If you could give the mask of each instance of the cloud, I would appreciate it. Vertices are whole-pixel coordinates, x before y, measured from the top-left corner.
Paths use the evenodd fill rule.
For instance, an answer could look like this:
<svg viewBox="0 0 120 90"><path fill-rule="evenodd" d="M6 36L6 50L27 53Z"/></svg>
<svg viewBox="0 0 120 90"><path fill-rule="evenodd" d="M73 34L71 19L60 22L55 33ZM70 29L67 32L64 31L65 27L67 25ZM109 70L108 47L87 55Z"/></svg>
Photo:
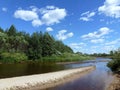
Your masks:
<svg viewBox="0 0 120 90"><path fill-rule="evenodd" d="M113 45L108 45L101 47L102 50L108 53L112 50L115 50L117 48Z"/></svg>
<svg viewBox="0 0 120 90"><path fill-rule="evenodd" d="M98 44L96 48L94 48L95 50L99 50L100 52L106 52L106 53L109 53L111 50L116 50L120 46L120 43L119 43L120 42L120 38L117 38L118 39L112 40L112 41L108 41L103 43L103 44L99 44L99 45ZM101 51L100 50L101 50ZM97 51L98 52L98 51Z"/></svg>
<svg viewBox="0 0 120 90"><path fill-rule="evenodd" d="M108 52L112 50L115 50L119 48L120 44L119 41L120 43L120 38L118 38L116 39L111 41L105 42L107 43L102 44L101 49L104 51Z"/></svg>
<svg viewBox="0 0 120 90"><path fill-rule="evenodd" d="M42 25L42 24L41 20L37 19L36 19L32 21L32 25L35 27L38 27Z"/></svg>
<svg viewBox="0 0 120 90"><path fill-rule="evenodd" d="M47 27L46 30L48 32L53 31L53 28L49 27Z"/></svg>
<svg viewBox="0 0 120 90"><path fill-rule="evenodd" d="M16 10L14 14L14 17L17 18L27 21L35 20L39 18L38 14L36 12L28 10L24 10L20 9L21 10Z"/></svg>
<svg viewBox="0 0 120 90"><path fill-rule="evenodd" d="M117 39L110 42L105 43L105 45L112 45L119 44L120 40L120 38Z"/></svg>
<svg viewBox="0 0 120 90"><path fill-rule="evenodd" d="M44 8L40 8L40 9L34 6L30 6L30 10L27 10L19 9L14 12L14 17L17 18L21 19L25 21L31 21L33 26L37 27L43 25L48 25L46 26L53 25L59 23L60 23L60 21L64 19L66 17L67 13L65 9L64 8L60 8L53 6L47 6Z"/></svg>
<svg viewBox="0 0 120 90"><path fill-rule="evenodd" d="M120 18L120 0L106 0L104 3L104 5L100 6L98 9L99 12L107 16L115 18Z"/></svg>
<svg viewBox="0 0 120 90"><path fill-rule="evenodd" d="M93 45L89 47L89 52L87 53L108 53L112 50L115 50L116 49L115 45L109 45L101 44L96 46L95 44L95 46Z"/></svg>
<svg viewBox="0 0 120 90"><path fill-rule="evenodd" d="M85 45L86 47L86 44L82 42L80 43L71 43L69 46L73 49L80 49L84 47Z"/></svg>
<svg viewBox="0 0 120 90"><path fill-rule="evenodd" d="M91 18L96 15L95 14L97 13L88 11L86 12L81 14L80 20L86 21L90 21L94 19Z"/></svg>
<svg viewBox="0 0 120 90"><path fill-rule="evenodd" d="M97 31L83 35L82 37L81 35L81 38L86 39L95 39L98 38L96 39L101 38L105 35L110 34L108 33L112 32L112 30L106 27L103 27L101 28Z"/></svg>
<svg viewBox="0 0 120 90"><path fill-rule="evenodd" d="M89 42L93 43L103 43L104 41L104 39L94 39Z"/></svg>
<svg viewBox="0 0 120 90"><path fill-rule="evenodd" d="M64 40L73 36L75 34L71 33L73 32L67 33L67 30L60 30L56 36L59 40ZM65 35L65 33L66 33L66 34Z"/></svg>
<svg viewBox="0 0 120 90"><path fill-rule="evenodd" d="M5 7L3 7L2 10L3 12L7 12L7 8Z"/></svg>
<svg viewBox="0 0 120 90"><path fill-rule="evenodd" d="M48 6L45 8L43 8L40 10L42 15L41 19L44 24L47 25L52 25L56 23L60 23L60 20L64 19L67 14L66 10L65 9L61 9L57 7L52 6Z"/></svg>

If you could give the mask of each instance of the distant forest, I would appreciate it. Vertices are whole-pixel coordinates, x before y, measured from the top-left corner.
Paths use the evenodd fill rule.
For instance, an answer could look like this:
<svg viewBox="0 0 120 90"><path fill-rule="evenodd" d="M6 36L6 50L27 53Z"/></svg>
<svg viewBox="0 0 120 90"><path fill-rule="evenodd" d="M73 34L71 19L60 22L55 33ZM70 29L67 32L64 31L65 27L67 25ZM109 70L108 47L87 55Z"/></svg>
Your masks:
<svg viewBox="0 0 120 90"><path fill-rule="evenodd" d="M11 57L18 57L22 59L34 60L41 59L43 57L45 57L55 55L59 55L63 53L73 53L73 51L70 47L66 45L61 41L57 40L47 32L44 32L44 33L40 31L41 32L35 32L30 35L29 33L23 32L17 30L14 25L10 25L12 26L8 29L6 30L2 30L4 29L0 28L0 59L3 59L1 60L8 58L10 59L10 56L12 60L13 58Z"/></svg>

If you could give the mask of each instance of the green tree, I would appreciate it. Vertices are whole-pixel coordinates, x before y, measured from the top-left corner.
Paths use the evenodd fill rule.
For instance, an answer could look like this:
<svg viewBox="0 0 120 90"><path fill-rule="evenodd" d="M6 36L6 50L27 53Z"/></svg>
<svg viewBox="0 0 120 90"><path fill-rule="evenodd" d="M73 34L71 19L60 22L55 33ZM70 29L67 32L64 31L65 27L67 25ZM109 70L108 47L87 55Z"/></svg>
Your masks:
<svg viewBox="0 0 120 90"><path fill-rule="evenodd" d="M55 54L55 47L54 46L55 42L53 38L46 32L45 32L43 36L43 40L42 44L43 42L42 51L42 55L45 56L52 56L50 55Z"/></svg>
<svg viewBox="0 0 120 90"><path fill-rule="evenodd" d="M64 53L73 53L72 49L68 46L66 45L61 41L56 41L53 36L52 36L47 32L44 33L40 32L35 32L31 35L27 33L18 31L17 30L14 25L11 25L9 29L5 30L4 31L1 27L0 30L0 53L5 60L7 60L8 55L10 58L11 54L13 54L12 57L15 61L15 59L18 55L17 53L19 53L19 55L24 55L26 57L25 55L27 55L27 58L28 56L30 60L40 60L38 59L43 60L40 58L50 56L55 56L60 55ZM16 57L14 57L15 55Z"/></svg>
<svg viewBox="0 0 120 90"><path fill-rule="evenodd" d="M1 32L0 33L0 52L4 51L6 47L7 42L6 44L7 41L7 37L8 38L6 34Z"/></svg>
<svg viewBox="0 0 120 90"><path fill-rule="evenodd" d="M108 63L108 67L112 68L110 69L114 71L119 71L120 73L120 49L118 49L118 50L111 54L114 54L112 56L112 60Z"/></svg>
<svg viewBox="0 0 120 90"><path fill-rule="evenodd" d="M40 37L41 37L39 33L37 32L38 33L33 33L30 39L29 44L29 49L28 54L30 59L36 60L41 58L42 54L42 48L40 40L41 40Z"/></svg>
<svg viewBox="0 0 120 90"><path fill-rule="evenodd" d="M0 26L0 32L2 32L3 34L4 31Z"/></svg>
<svg viewBox="0 0 120 90"><path fill-rule="evenodd" d="M15 29L14 25L11 25L11 26L7 32L8 36L15 36L17 32L16 27Z"/></svg>
<svg viewBox="0 0 120 90"><path fill-rule="evenodd" d="M68 53L73 53L73 50L69 47L66 45L64 45L62 41L56 41L55 44L55 48L58 52L63 53L67 52Z"/></svg>

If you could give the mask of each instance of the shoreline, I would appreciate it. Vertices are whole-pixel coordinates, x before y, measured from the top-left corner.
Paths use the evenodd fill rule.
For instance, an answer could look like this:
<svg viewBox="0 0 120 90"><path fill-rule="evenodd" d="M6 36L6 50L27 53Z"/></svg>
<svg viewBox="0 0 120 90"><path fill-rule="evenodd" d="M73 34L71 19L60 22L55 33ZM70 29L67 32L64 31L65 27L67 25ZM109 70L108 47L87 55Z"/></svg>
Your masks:
<svg viewBox="0 0 120 90"><path fill-rule="evenodd" d="M41 90L48 88L61 84L62 84L69 81L76 79L76 78L84 75L95 69L95 66L90 66L88 67L79 68L73 69L65 70L54 72L42 74L33 75L25 76L16 77L3 79L0 79L0 90L29 90L27 89L32 90L38 90L39 88L39 90L43 89Z"/></svg>
<svg viewBox="0 0 120 90"><path fill-rule="evenodd" d="M112 84L111 82L107 89L108 90L120 90L120 74L114 74L114 76L113 74L114 78L112 82Z"/></svg>

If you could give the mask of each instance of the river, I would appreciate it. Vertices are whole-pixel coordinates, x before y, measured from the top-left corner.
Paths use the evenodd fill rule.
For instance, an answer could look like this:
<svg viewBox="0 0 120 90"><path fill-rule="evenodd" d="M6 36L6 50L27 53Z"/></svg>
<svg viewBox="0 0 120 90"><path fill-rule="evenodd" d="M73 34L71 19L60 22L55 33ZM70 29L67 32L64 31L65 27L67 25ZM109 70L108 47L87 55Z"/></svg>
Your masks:
<svg viewBox="0 0 120 90"><path fill-rule="evenodd" d="M55 64L51 64L47 63L49 64L32 63L16 64L1 64L0 67L0 78L6 78L18 76L28 75L35 74L39 74L44 73L57 71L67 69L82 67L89 66L93 65L96 66L96 69L88 74L81 77L81 76L78 78L70 82L65 83L57 86L55 87L49 88L46 90L105 90L105 89L109 84L112 81L113 77L111 70L106 66L107 64L107 62L106 61L110 59L102 58L96 58L96 60L88 61L82 62L84 63L69 64L61 65Z"/></svg>
<svg viewBox="0 0 120 90"><path fill-rule="evenodd" d="M106 66L108 62L102 62L102 60L104 61L107 59L103 58L98 58L97 57L96 62L92 63L79 64L75 64L69 65L67 66L74 68L78 67L83 66L95 65L96 66L96 70L95 70L90 73L79 78L77 78L77 79L67 83L63 84L60 85L52 88L46 89L49 90L105 90L111 82L113 80L113 76L111 70Z"/></svg>

